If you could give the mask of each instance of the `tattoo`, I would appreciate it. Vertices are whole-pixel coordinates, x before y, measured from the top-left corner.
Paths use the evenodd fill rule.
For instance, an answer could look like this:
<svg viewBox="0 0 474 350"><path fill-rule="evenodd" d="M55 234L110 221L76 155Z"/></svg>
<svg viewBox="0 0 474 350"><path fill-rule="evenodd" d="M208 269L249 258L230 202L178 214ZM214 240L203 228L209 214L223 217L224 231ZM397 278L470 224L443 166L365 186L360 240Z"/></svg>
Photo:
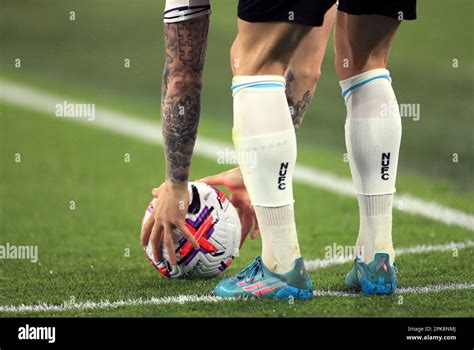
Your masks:
<svg viewBox="0 0 474 350"><path fill-rule="evenodd" d="M311 89L305 91L301 99L297 100L293 86L295 79L294 74L289 68L286 73L286 94L287 100L290 110L290 112L295 130L296 132L301 125L306 111L311 101L315 87L311 87Z"/></svg>
<svg viewBox="0 0 474 350"><path fill-rule="evenodd" d="M198 18L180 22L165 24L166 59L163 74L161 106L162 116L162 128L166 161L167 161L167 178L173 182L180 183L188 180L192 156L197 133L200 111L201 82L204 65L209 22L208 16L203 16Z"/></svg>

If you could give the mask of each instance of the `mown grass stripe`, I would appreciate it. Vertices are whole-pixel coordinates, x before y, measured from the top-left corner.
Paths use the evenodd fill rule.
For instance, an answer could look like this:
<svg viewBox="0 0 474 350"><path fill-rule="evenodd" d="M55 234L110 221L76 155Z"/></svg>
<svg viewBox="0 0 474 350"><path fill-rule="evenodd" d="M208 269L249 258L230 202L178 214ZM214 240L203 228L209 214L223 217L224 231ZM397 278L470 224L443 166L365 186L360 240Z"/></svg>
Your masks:
<svg viewBox="0 0 474 350"><path fill-rule="evenodd" d="M96 107L96 117L93 121L89 121L85 118L69 118L88 125L153 143L162 144L161 130L158 123L142 120L136 117L113 110ZM402 211L424 217L450 225L454 225L474 231L474 215L444 206L438 203L424 200L408 194L400 194L394 199L403 206L395 205L396 208L402 207ZM65 100L72 104L79 102L43 92L0 78L1 89L0 94L0 100L55 116L55 104L61 104ZM322 188L346 196L355 196L352 181L319 169L298 164L294 176L295 181L315 187ZM233 149L232 145L207 139L199 136L195 148L195 154L214 160L218 158L219 151L226 149Z"/></svg>

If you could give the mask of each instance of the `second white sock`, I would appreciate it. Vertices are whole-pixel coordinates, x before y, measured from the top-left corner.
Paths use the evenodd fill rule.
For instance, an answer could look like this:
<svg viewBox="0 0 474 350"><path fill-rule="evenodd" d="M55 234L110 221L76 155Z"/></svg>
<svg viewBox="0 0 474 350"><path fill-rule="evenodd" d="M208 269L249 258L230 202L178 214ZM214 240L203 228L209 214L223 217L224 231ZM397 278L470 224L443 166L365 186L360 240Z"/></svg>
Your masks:
<svg viewBox="0 0 474 350"><path fill-rule="evenodd" d="M300 256L296 227L294 218L292 180L292 176L296 160L296 137L285 94L285 78L280 76L240 76L233 79L234 119L233 138L243 178L256 213L262 239L262 259L266 266L271 270L278 273L286 273L294 267L294 260ZM254 163L244 161L247 159L256 159Z"/></svg>
<svg viewBox="0 0 474 350"><path fill-rule="evenodd" d="M390 257L390 263L393 264L395 256L392 239L392 218L393 194L379 195L374 196L368 195L358 195L360 219L359 231L356 244L357 250L362 252L361 258L364 262L368 263L372 261L376 253L387 253Z"/></svg>
<svg viewBox="0 0 474 350"><path fill-rule="evenodd" d="M374 69L340 82L347 109L347 117L345 127L346 144L351 172L356 192L359 198L360 216L360 225L357 245L364 248L363 261L368 262L373 260L375 253L381 252L388 253L392 264L395 258L392 240L392 204L398 163L398 159L401 136L401 121L397 101L392 87L389 71L385 69Z"/></svg>
<svg viewBox="0 0 474 350"><path fill-rule="evenodd" d="M262 233L262 258L266 266L272 271L279 273L286 273L294 267L294 260L300 256L300 252L299 245L296 233L296 229L293 204L280 207L264 207L256 205L254 208L258 219L260 232Z"/></svg>

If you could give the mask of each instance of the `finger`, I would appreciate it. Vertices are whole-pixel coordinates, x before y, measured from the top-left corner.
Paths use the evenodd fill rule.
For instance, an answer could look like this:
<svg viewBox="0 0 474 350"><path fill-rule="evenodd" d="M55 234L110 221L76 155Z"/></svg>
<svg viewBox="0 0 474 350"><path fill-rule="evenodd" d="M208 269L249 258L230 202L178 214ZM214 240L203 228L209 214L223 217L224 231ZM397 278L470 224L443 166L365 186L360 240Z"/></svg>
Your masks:
<svg viewBox="0 0 474 350"><path fill-rule="evenodd" d="M255 228L251 233L250 236L252 240L256 238L260 233L260 229L259 228Z"/></svg>
<svg viewBox="0 0 474 350"><path fill-rule="evenodd" d="M250 232L250 236L252 240L256 238L260 233L260 231L258 221L254 212L253 217L254 215L254 220L255 224L253 228L251 234Z"/></svg>
<svg viewBox="0 0 474 350"><path fill-rule="evenodd" d="M234 193L230 193L229 198L229 199L234 206L235 207L240 211L245 212L244 207L245 209L245 204L242 203L241 198Z"/></svg>
<svg viewBox="0 0 474 350"><path fill-rule="evenodd" d="M150 242L152 247L152 251L153 259L158 262L162 260L162 256L163 228L161 224L157 223L153 226L152 232L150 238Z"/></svg>
<svg viewBox="0 0 474 350"><path fill-rule="evenodd" d="M168 253L169 261L172 265L176 265L177 261L176 255L175 253L175 249L172 236L173 234L172 229L169 225L165 225L164 228L164 245L166 248Z"/></svg>
<svg viewBox="0 0 474 350"><path fill-rule="evenodd" d="M253 221L254 221L252 217L247 214L245 214L244 217L244 219L242 227L242 233L246 235L248 235L249 232L253 225Z"/></svg>
<svg viewBox="0 0 474 350"><path fill-rule="evenodd" d="M148 243L155 220L154 217L154 212L151 213L151 214L145 222L142 228L140 236L140 241L142 246L146 246Z"/></svg>
<svg viewBox="0 0 474 350"><path fill-rule="evenodd" d="M247 214L244 214L242 217L242 224L241 239L240 246L241 248L248 235L250 229L252 225L252 221L250 220L249 222L249 218Z"/></svg>
<svg viewBox="0 0 474 350"><path fill-rule="evenodd" d="M158 196L162 190L165 184L166 183L162 183L158 188L153 188L152 190L152 194L155 198L158 197Z"/></svg>
<svg viewBox="0 0 474 350"><path fill-rule="evenodd" d="M225 185L225 183L224 179L222 175L224 173L220 173L215 175L210 176L197 180L197 181L206 183L207 184L212 186Z"/></svg>
<svg viewBox="0 0 474 350"><path fill-rule="evenodd" d="M243 229L245 218L245 211L239 209L238 212L239 219L241 226L241 232L243 235L244 231Z"/></svg>
<svg viewBox="0 0 474 350"><path fill-rule="evenodd" d="M176 226L184 237L189 241L195 250L199 250L200 249L200 245L193 235L190 233L186 226L183 222L180 222L176 224Z"/></svg>

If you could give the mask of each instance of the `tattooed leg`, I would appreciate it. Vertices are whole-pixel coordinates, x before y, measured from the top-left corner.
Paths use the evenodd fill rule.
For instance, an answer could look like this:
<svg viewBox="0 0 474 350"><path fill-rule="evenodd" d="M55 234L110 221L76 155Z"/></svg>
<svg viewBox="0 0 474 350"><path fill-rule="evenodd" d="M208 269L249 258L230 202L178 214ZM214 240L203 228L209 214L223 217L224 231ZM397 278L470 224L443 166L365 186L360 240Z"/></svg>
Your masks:
<svg viewBox="0 0 474 350"><path fill-rule="evenodd" d="M326 13L323 26L313 28L309 34L302 40L291 60L290 65L285 74L286 82L286 92L287 100L295 129L298 130L302 123L306 111L314 93L321 74L321 67L324 57L329 36L335 19L336 10L335 6Z"/></svg>
<svg viewBox="0 0 474 350"><path fill-rule="evenodd" d="M316 88L319 77L315 72L313 78L303 79L298 74L298 79L295 81L295 73L291 67L285 72L286 84L286 95L289 108L295 130L297 131L301 125L306 111L310 103Z"/></svg>
<svg viewBox="0 0 474 350"><path fill-rule="evenodd" d="M200 114L200 102L203 70L204 66L209 23L208 15L184 21L173 23L165 23L164 27L166 51L166 60L163 74L162 93L162 128L166 161L166 178L174 183L185 183L188 179L192 156L197 133Z"/></svg>

